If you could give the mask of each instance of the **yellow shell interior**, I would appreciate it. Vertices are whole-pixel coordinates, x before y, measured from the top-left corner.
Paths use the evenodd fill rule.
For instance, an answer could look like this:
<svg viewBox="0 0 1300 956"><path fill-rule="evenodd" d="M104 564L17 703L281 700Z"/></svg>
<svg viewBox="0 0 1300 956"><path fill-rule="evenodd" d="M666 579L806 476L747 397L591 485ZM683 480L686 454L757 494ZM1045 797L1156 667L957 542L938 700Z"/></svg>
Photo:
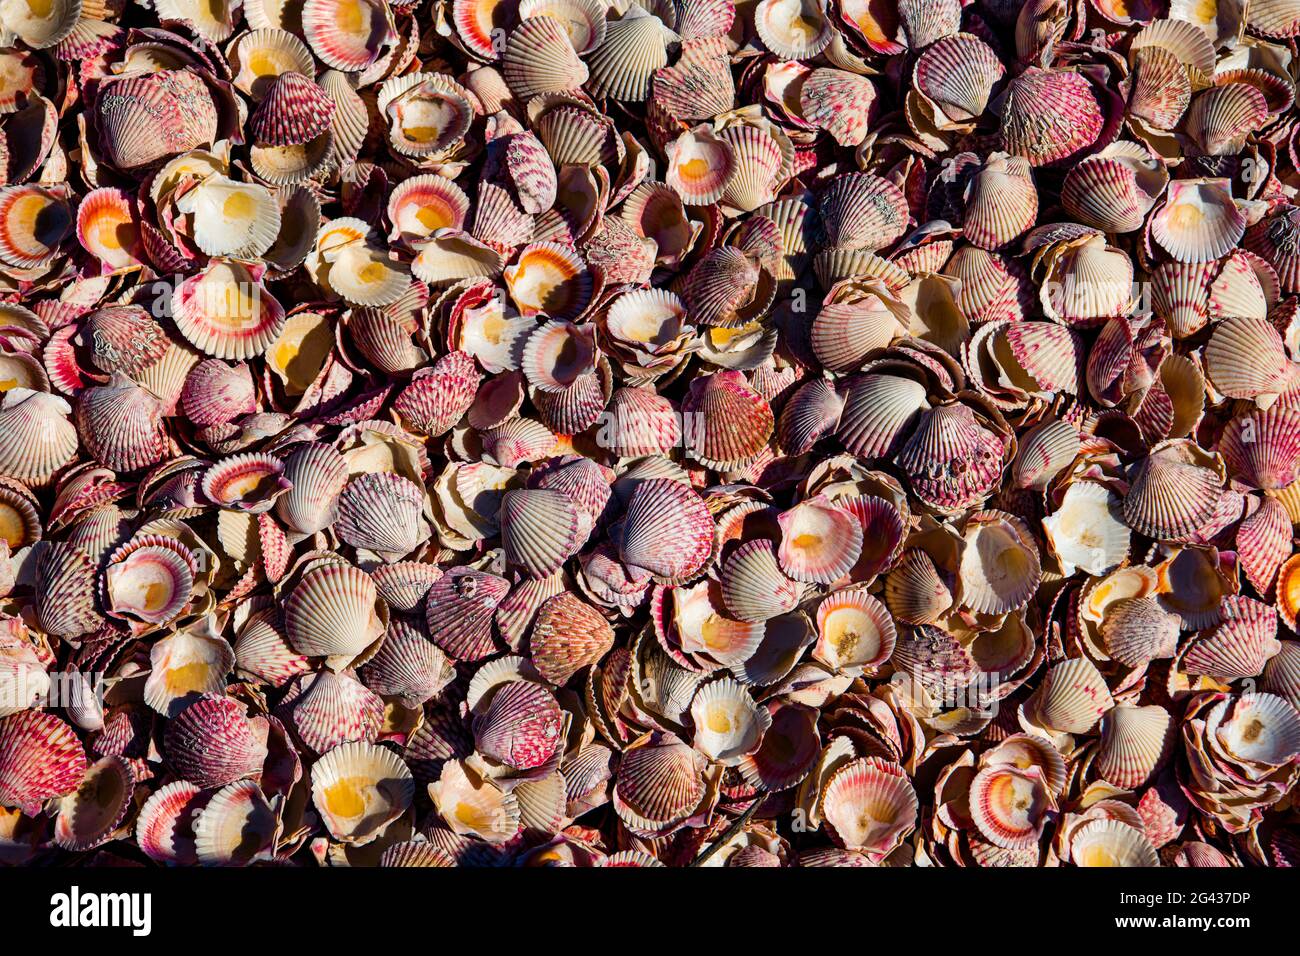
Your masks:
<svg viewBox="0 0 1300 956"><path fill-rule="evenodd" d="M267 352L268 363L284 383L287 392L292 395L302 395L321 372L334 344L333 332L326 318L318 313L304 312L293 316L289 319L281 335Z"/></svg>

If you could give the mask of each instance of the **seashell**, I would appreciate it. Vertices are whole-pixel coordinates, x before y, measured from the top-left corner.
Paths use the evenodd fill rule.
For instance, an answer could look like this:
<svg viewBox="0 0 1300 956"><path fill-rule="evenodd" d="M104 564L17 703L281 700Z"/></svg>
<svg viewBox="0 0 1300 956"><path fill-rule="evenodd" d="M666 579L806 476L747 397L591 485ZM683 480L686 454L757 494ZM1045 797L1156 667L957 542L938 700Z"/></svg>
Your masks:
<svg viewBox="0 0 1300 956"><path fill-rule="evenodd" d="M995 153L988 158L981 170L974 174L966 189L962 224L963 234L974 245L991 250L1006 246L1032 227L1038 213L1038 196L1029 162L1021 157Z"/></svg>
<svg viewBox="0 0 1300 956"><path fill-rule="evenodd" d="M1113 703L1108 687L1094 664L1084 658L1073 658L1052 666L1027 706L1044 726L1063 733L1085 733L1095 725L1098 719L1112 707Z"/></svg>
<svg viewBox="0 0 1300 956"><path fill-rule="evenodd" d="M135 828L136 844L152 861L166 865L192 865L198 861L193 831L194 818L205 801L199 788L187 781L177 780L163 786L153 793L140 809Z"/></svg>
<svg viewBox="0 0 1300 956"><path fill-rule="evenodd" d="M240 416L253 413L257 407L255 387L250 369L243 363L233 366L216 359L208 359L197 364L186 377L181 396L181 402L187 418L200 427L228 424Z"/></svg>
<svg viewBox="0 0 1300 956"><path fill-rule="evenodd" d="M1205 350L1205 366L1210 379L1221 392L1229 397L1251 399L1265 408L1282 388L1289 364L1281 338L1267 320L1245 317L1227 318L1215 326Z"/></svg>
<svg viewBox="0 0 1300 956"><path fill-rule="evenodd" d="M202 479L201 488L206 499L223 508L257 514L267 512L274 506L277 499L292 488L291 482L284 476L285 464L273 456L264 454L246 453L221 460L206 470Z"/></svg>
<svg viewBox="0 0 1300 956"><path fill-rule="evenodd" d="M437 359L429 373L417 377L394 400L393 408L407 425L420 432L432 436L441 435L450 429L469 408L473 401L480 378L471 358L465 352L452 352Z"/></svg>
<svg viewBox="0 0 1300 956"><path fill-rule="evenodd" d="M1166 611L1154 597L1137 597L1118 600L1107 609L1101 628L1107 651L1116 660L1128 667L1141 667L1155 659L1172 657L1176 651L1180 627L1178 618Z"/></svg>
<svg viewBox="0 0 1300 956"><path fill-rule="evenodd" d="M34 487L47 485L57 472L75 458L77 449L77 430L67 417L73 409L65 400L52 394L15 386L0 395L0 476L17 480Z"/></svg>
<svg viewBox="0 0 1300 956"><path fill-rule="evenodd" d="M438 73L415 73L389 79L379 90L378 107L389 123L389 141L394 150L404 155L419 158L441 155L457 146L468 132L474 113L471 94L451 78Z"/></svg>
<svg viewBox="0 0 1300 956"><path fill-rule="evenodd" d="M694 379L682 405L683 425L683 440L691 456L706 466L720 470L736 466L753 458L760 453L774 430L774 419L770 406L746 381L743 373L731 369Z"/></svg>
<svg viewBox="0 0 1300 956"><path fill-rule="evenodd" d="M351 845L362 846L374 841L391 822L406 812L414 798L414 779L408 766L390 750L368 743L349 741L324 754L311 769L312 800L332 838Z"/></svg>
<svg viewBox="0 0 1300 956"><path fill-rule="evenodd" d="M1024 606L1037 589L1041 576L1038 550L1027 527L1012 515L995 511L983 511L970 515L966 520L963 538L964 544L959 570L959 579L964 606L979 614L1000 615Z"/></svg>
<svg viewBox="0 0 1300 956"><path fill-rule="evenodd" d="M329 563L308 570L285 601L284 612L285 637L293 649L309 657L324 657L331 669L338 670L363 658L383 636L387 619L386 607L378 596L374 582L364 571L342 563Z"/></svg>
<svg viewBox="0 0 1300 956"><path fill-rule="evenodd" d="M541 243L528 246L521 250L514 264L504 269L504 275L511 297L522 315L533 315L543 312L558 319L576 317L588 306L593 290L593 279L581 257L571 249L554 243Z"/></svg>
<svg viewBox="0 0 1300 956"><path fill-rule="evenodd" d="M1183 653L1181 661L1183 669L1190 674L1203 674L1228 680L1255 677L1261 674L1268 659L1276 655L1282 647L1277 638L1277 611L1270 606L1243 596L1229 595L1224 598L1220 609L1221 623L1194 641Z"/></svg>
<svg viewBox="0 0 1300 956"><path fill-rule="evenodd" d="M563 492L541 489L537 490L513 490L506 492L501 501L500 519L502 546L507 561L532 578L544 577L557 569L582 546L590 530L590 520Z"/></svg>
<svg viewBox="0 0 1300 956"><path fill-rule="evenodd" d="M477 749L486 756L519 770L529 770L541 766L552 756L561 740L561 711L552 694L541 685L523 680L514 680L506 683L495 691L486 711L475 718L474 731Z"/></svg>
<svg viewBox="0 0 1300 956"><path fill-rule="evenodd" d="M36 571L36 622L43 632L64 637L74 637L91 632L100 626L101 619L95 608L93 599L95 575L95 566L85 550L69 542L49 542L37 558Z"/></svg>
<svg viewBox="0 0 1300 956"><path fill-rule="evenodd" d="M829 245L845 246L873 251L888 245L903 235L909 219L908 205L901 191L889 181L867 173L848 173L835 177L820 198L819 209Z"/></svg>
<svg viewBox="0 0 1300 956"><path fill-rule="evenodd" d="M277 815L258 785L250 780L242 780L228 784L213 795L194 817L194 851L198 863L209 866L244 866L271 853L279 824Z"/></svg>
<svg viewBox="0 0 1300 956"><path fill-rule="evenodd" d="M839 145L849 147L858 146L866 137L876 95L875 88L867 78L843 70L815 69L805 78L800 87L799 94L800 111L806 120L816 126L826 130Z"/></svg>
<svg viewBox="0 0 1300 956"><path fill-rule="evenodd" d="M107 467L120 471L133 471L157 463L167 451L161 404L149 391L137 385L120 373L114 373L108 385L87 388L80 397L76 411L77 428L86 447L95 458Z"/></svg>
<svg viewBox="0 0 1300 956"><path fill-rule="evenodd" d="M1144 220L1168 182L1168 174L1157 160L1150 157L1144 148L1135 143L1119 142L1108 147L1100 153L1085 159L1067 173L1061 194L1062 204L1079 222L1113 233L1131 232L1140 228Z"/></svg>
<svg viewBox="0 0 1300 956"><path fill-rule="evenodd" d="M19 268L37 268L49 264L57 254L60 244L74 231L76 220L65 196L59 191L29 184L0 187L0 262Z"/></svg>
<svg viewBox="0 0 1300 956"><path fill-rule="evenodd" d="M728 766L735 766L745 757L757 752L766 731L771 724L771 715L766 708L756 704L742 685L728 676L701 685L695 694L690 707L691 722L694 728L693 745L708 758Z"/></svg>
<svg viewBox="0 0 1300 956"><path fill-rule="evenodd" d="M657 71L668 64L667 44L678 37L646 8L634 4L618 19L604 23L604 38L588 55L589 86L595 94L623 102L642 102L648 97L652 79ZM579 38L569 36L575 47Z"/></svg>
<svg viewBox="0 0 1300 956"><path fill-rule="evenodd" d="M819 812L835 842L847 849L861 849L873 855L882 856L893 850L916 825L919 802L916 794L901 767L877 756L852 761L837 770L826 783L820 801Z"/></svg>
<svg viewBox="0 0 1300 956"><path fill-rule="evenodd" d="M908 331L911 316L905 303L887 290L881 282L835 284L813 321L809 335L813 353L826 369L837 372L855 371L864 365L868 355L884 347Z"/></svg>
<svg viewBox="0 0 1300 956"><path fill-rule="evenodd" d="M766 48L783 60L801 60L813 58L829 45L834 35L834 29L822 3L817 0L760 0L754 10L754 27Z"/></svg>
<svg viewBox="0 0 1300 956"><path fill-rule="evenodd" d="M141 241L138 210L128 194L111 186L89 191L77 208L76 229L77 238L83 249L100 262L105 273L117 271L138 268L145 258Z"/></svg>
<svg viewBox="0 0 1300 956"><path fill-rule="evenodd" d="M497 607L510 591L509 582L495 575L466 568L453 568L444 573L429 589L426 604L426 620L432 641L457 660L479 660L495 651L492 628L493 616Z"/></svg>
<svg viewBox="0 0 1300 956"><path fill-rule="evenodd" d="M370 66L379 58L382 48L392 42L394 33L391 15L386 6L371 0L304 0L301 14L304 37L314 53L329 66L344 72L360 72Z"/></svg>
<svg viewBox="0 0 1300 956"><path fill-rule="evenodd" d="M1226 83L1212 87L1197 95L1186 115L1184 129L1187 136L1201 154L1212 156L1235 155L1241 151L1247 137L1265 124L1269 116L1268 103L1263 93L1249 83Z"/></svg>
<svg viewBox="0 0 1300 956"><path fill-rule="evenodd" d="M1101 778L1123 789L1138 789L1146 784L1162 763L1172 742L1173 723L1169 713L1158 705L1139 707L1122 705L1112 708L1101 720L1101 742L1095 763Z"/></svg>
<svg viewBox="0 0 1300 956"><path fill-rule="evenodd" d="M400 238L409 244L431 237L441 229L463 230L470 207L469 199L455 182L442 176L429 174L407 178L395 188L390 195L387 210L388 217L393 225L393 233L390 238Z"/></svg>
<svg viewBox="0 0 1300 956"><path fill-rule="evenodd" d="M1204 463L1206 457L1189 444L1173 441L1156 446L1134 471L1129 490L1123 501L1124 522L1132 529L1150 537L1170 539L1185 535L1202 526L1214 512L1219 500L1221 477Z"/></svg>
<svg viewBox="0 0 1300 956"><path fill-rule="evenodd" d="M76 851L91 849L111 839L112 834L123 822L130 808L135 781L135 772L126 760L117 756L105 756L87 768L81 783L74 792L58 799L54 830L54 842L65 849Z"/></svg>
<svg viewBox="0 0 1300 956"><path fill-rule="evenodd" d="M995 764L982 768L971 781L968 799L971 819L982 836L996 846L1006 849L1020 849L1036 846L1046 823L1051 800L1043 775L1037 767L1023 769L1009 764Z"/></svg>
<svg viewBox="0 0 1300 956"><path fill-rule="evenodd" d="M541 605L534 623L529 645L530 656L542 677L556 685L564 685L577 672L600 661L614 644L614 634L608 623L590 606L568 592L560 592Z"/></svg>
<svg viewBox="0 0 1300 956"><path fill-rule="evenodd" d="M1001 139L1006 152L1026 158L1033 167L1067 161L1097 141L1103 129L1104 119L1096 94L1083 74L1058 70L1047 70L1032 66L1008 84L992 108L999 118Z"/></svg>
<svg viewBox="0 0 1300 956"><path fill-rule="evenodd" d="M147 536L117 550L109 559L105 569L103 595L105 610L111 616L148 625L160 625L168 623L178 616L190 600L194 584L194 574L197 569L192 555L179 548L161 543L148 543L151 539Z"/></svg>
<svg viewBox="0 0 1300 956"><path fill-rule="evenodd" d="M784 705L777 707L769 706L771 721L757 750L743 758L738 766L747 783L774 791L786 790L797 785L811 771L819 756L819 745L815 725L815 716L810 709L797 705Z"/></svg>
<svg viewBox="0 0 1300 956"><path fill-rule="evenodd" d="M703 502L692 489L668 478L653 478L638 483L628 502L624 519L617 537L620 558L629 568L646 570L660 580L675 582L688 580L700 572L712 557L714 522Z"/></svg>
<svg viewBox="0 0 1300 956"><path fill-rule="evenodd" d="M959 404L936 406L922 412L915 430L900 451L898 463L906 471L913 489L921 500L936 507L953 509L969 507L983 499L998 481L1002 468L1003 445L1001 439L978 422L969 407Z"/></svg>
<svg viewBox="0 0 1300 956"><path fill-rule="evenodd" d="M423 516L425 497L424 491L406 478L390 473L361 474L350 480L337 499L336 532L341 539L355 548L373 551L386 561L398 560L415 550L429 535L428 525Z"/></svg>
<svg viewBox="0 0 1300 956"><path fill-rule="evenodd" d="M1131 535L1119 497L1097 482L1079 481L1070 485L1056 510L1042 521L1048 543L1064 573L1073 573L1074 569L1082 569L1091 574L1102 574L1124 561L1129 552Z"/></svg>
<svg viewBox="0 0 1300 956"><path fill-rule="evenodd" d="M863 547L863 528L848 512L824 500L812 499L800 503L778 517L782 536L777 555L782 571L796 582L831 583L846 574L858 561Z"/></svg>
<svg viewBox="0 0 1300 956"><path fill-rule="evenodd" d="M330 96L308 76L293 70L282 73L267 85L260 102L250 118L250 131L258 144L276 147L300 146L318 138L330 129L332 116L337 106Z"/></svg>
<svg viewBox="0 0 1300 956"><path fill-rule="evenodd" d="M587 66L580 60L567 32L557 20L543 16L523 20L509 35L502 56L502 71L506 82L517 97L524 100L540 94L555 93L576 89L586 83L590 75Z"/></svg>
<svg viewBox="0 0 1300 956"><path fill-rule="evenodd" d="M742 543L723 564L720 577L721 596L728 612L738 620L748 622L765 621L793 610L802 595L802 589L781 570L773 543L765 538Z"/></svg>
<svg viewBox="0 0 1300 956"><path fill-rule="evenodd" d="M846 390L845 403L836 434L850 452L864 458L878 458L897 453L905 437L928 406L925 387L912 379L890 376L868 374L850 379Z"/></svg>
<svg viewBox="0 0 1300 956"><path fill-rule="evenodd" d="M1059 473L1076 459L1081 447L1079 431L1072 425L1058 419L1047 419L1021 437L1015 458L1012 464L1012 480L1017 487L1043 491Z"/></svg>
<svg viewBox="0 0 1300 956"><path fill-rule="evenodd" d="M285 460L282 478L292 486L274 502L275 515L291 530L300 534L313 534L332 524L336 515L336 502L348 480L347 465L342 455L330 446L318 443L304 443L289 454Z"/></svg>
<svg viewBox="0 0 1300 956"><path fill-rule="evenodd" d="M836 672L857 675L881 666L892 655L896 639L895 625L884 605L878 600L859 588L831 593L819 603L817 613L818 640L813 652L814 657Z"/></svg>
<svg viewBox="0 0 1300 956"><path fill-rule="evenodd" d="M28 815L37 815L46 800L76 792L85 777L88 767L85 752L71 727L52 714L29 709L0 718L0 805L17 808Z"/></svg>
<svg viewBox="0 0 1300 956"><path fill-rule="evenodd" d="M384 716L384 702L350 675L323 671L301 674L294 679L276 711L285 724L306 747L318 754L324 754L344 743L355 741L372 742L380 732Z"/></svg>
<svg viewBox="0 0 1300 956"><path fill-rule="evenodd" d="M203 696L184 707L168 724L163 743L164 755L169 766L182 778L204 789L222 787L260 771L268 753L264 733L259 736L257 723L246 716L244 706L229 697Z"/></svg>
<svg viewBox="0 0 1300 956"><path fill-rule="evenodd" d="M1232 199L1225 180L1212 179L1172 180L1167 191L1165 201L1151 217L1150 230L1154 241L1180 262L1202 262L1223 257L1241 240L1245 232L1246 218Z"/></svg>
<svg viewBox="0 0 1300 956"><path fill-rule="evenodd" d="M1108 866L1153 867L1159 865L1157 853L1143 832L1118 820L1094 820L1084 825L1073 834L1071 841L1071 858L1077 866Z"/></svg>
<svg viewBox="0 0 1300 956"><path fill-rule="evenodd" d="M142 174L179 154L213 142L217 139L219 115L211 94L200 74L178 69L130 74L100 85L94 104L95 121L104 156L111 165L129 174Z"/></svg>
<svg viewBox="0 0 1300 956"><path fill-rule="evenodd" d="M311 52L303 42L291 32L272 28L262 28L243 34L234 41L229 49L230 65L234 74L232 81L237 88L259 102L265 98L280 76L291 72L307 76L315 74L315 67Z"/></svg>
<svg viewBox="0 0 1300 956"><path fill-rule="evenodd" d="M279 302L266 291L255 272L242 263L231 260L214 259L205 270L184 280L176 287L171 300L172 315L181 334L200 351L217 358L228 359L247 359L261 355L280 335L285 325L285 313Z"/></svg>
<svg viewBox="0 0 1300 956"><path fill-rule="evenodd" d="M521 815L518 799L513 792L503 791L492 782L466 767L462 761L449 760L443 765L439 779L429 785L429 793L435 808L452 832L464 835L473 835L490 844L499 844L511 840L519 830Z"/></svg>

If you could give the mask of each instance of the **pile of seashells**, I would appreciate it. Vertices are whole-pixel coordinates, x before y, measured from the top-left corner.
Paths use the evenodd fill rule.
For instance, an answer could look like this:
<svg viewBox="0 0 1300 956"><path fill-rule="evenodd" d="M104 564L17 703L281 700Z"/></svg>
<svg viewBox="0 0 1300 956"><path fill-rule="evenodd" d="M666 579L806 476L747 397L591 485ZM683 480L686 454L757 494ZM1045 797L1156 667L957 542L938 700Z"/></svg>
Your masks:
<svg viewBox="0 0 1300 956"><path fill-rule="evenodd" d="M1300 552L1300 111L1295 107L1300 0L0 0L0 862L175 865L594 866L1300 866Z"/></svg>

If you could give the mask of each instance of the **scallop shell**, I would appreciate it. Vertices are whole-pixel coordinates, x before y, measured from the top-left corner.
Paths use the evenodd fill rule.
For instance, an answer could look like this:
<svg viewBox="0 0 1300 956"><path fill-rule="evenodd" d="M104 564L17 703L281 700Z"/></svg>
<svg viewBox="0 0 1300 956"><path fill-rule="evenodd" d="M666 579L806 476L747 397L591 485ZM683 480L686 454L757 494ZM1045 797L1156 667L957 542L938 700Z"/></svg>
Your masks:
<svg viewBox="0 0 1300 956"><path fill-rule="evenodd" d="M0 805L17 808L30 815L38 815L42 803L51 798L75 792L87 773L87 759L81 744L70 726L52 714L30 710L25 710L0 718Z"/></svg>
<svg viewBox="0 0 1300 956"><path fill-rule="evenodd" d="M333 524L336 515L337 499L347 482L348 474L346 461L340 453L329 445L318 443L306 443L295 448L285 459L283 477L292 487L274 501L275 515L293 531L302 534L313 534Z"/></svg>
<svg viewBox="0 0 1300 956"><path fill-rule="evenodd" d="M694 380L682 405L683 441L692 457L711 468L724 469L737 466L753 458L761 452L776 426L770 406L749 384L742 373L734 370L724 370L709 376L703 376Z"/></svg>
<svg viewBox="0 0 1300 956"><path fill-rule="evenodd" d="M278 816L257 784L250 780L241 780L222 787L198 812L193 822L195 854L199 864L210 866L244 866L271 853L279 825Z"/></svg>
<svg viewBox="0 0 1300 956"><path fill-rule="evenodd" d="M714 522L703 502L692 489L668 478L654 478L638 483L628 502L622 527L617 539L621 560L630 567L644 569L659 578L669 581L688 580L702 570L712 556Z"/></svg>
<svg viewBox="0 0 1300 956"><path fill-rule="evenodd" d="M259 734L257 723L246 716L244 705L231 698L205 695L190 703L167 724L162 750L168 764L180 777L204 789L223 786L259 772L268 755L265 733Z"/></svg>
<svg viewBox="0 0 1300 956"><path fill-rule="evenodd" d="M242 263L231 260L213 259L206 269L186 279L176 287L171 301L172 315L178 328L187 341L206 354L222 359L247 359L261 355L280 335L285 323L285 310L258 280L258 274Z"/></svg>
<svg viewBox="0 0 1300 956"><path fill-rule="evenodd" d="M781 571L774 544L765 538L742 543L723 564L720 577L722 599L729 613L739 620L749 622L765 621L793 610L801 597L802 589Z"/></svg>
<svg viewBox="0 0 1300 956"><path fill-rule="evenodd" d="M83 442L92 455L105 466L123 472L134 471L155 464L163 458L169 448L164 430L162 406L152 393L119 373L114 373L107 385L88 388L80 396L76 412L77 427Z"/></svg>
<svg viewBox="0 0 1300 956"><path fill-rule="evenodd" d="M266 454L246 453L221 460L206 470L202 478L201 489L208 500L223 508L257 514L269 511L279 497L292 489L292 483L284 476L285 464L277 458Z"/></svg>
<svg viewBox="0 0 1300 956"><path fill-rule="evenodd" d="M426 498L424 491L408 479L392 473L372 473L355 476L337 498L337 520L334 528L340 539L356 548L374 552L387 561L396 561L409 554L428 538L429 528L423 516Z"/></svg>
<svg viewBox="0 0 1300 956"><path fill-rule="evenodd" d="M1102 866L1153 867L1159 865L1157 853L1143 832L1118 820L1097 820L1082 826L1073 835L1071 841L1071 858L1077 866Z"/></svg>
<svg viewBox="0 0 1300 956"><path fill-rule="evenodd" d="M382 48L393 41L394 31L390 13L386 5L370 0L304 0L301 14L304 37L316 55L329 66L345 72L360 72L373 64L379 57Z"/></svg>
<svg viewBox="0 0 1300 956"><path fill-rule="evenodd" d="M429 589L426 604L426 618L431 639L456 660L477 660L494 653L493 616L497 607L510 590L509 582L495 575L466 568L453 568L444 573Z"/></svg>
<svg viewBox="0 0 1300 956"><path fill-rule="evenodd" d="M364 571L343 563L330 563L308 570L286 600L284 608L285 635L291 647L308 657L324 657L332 669L338 670L362 657L382 638L386 622L386 607L378 596L373 580Z"/></svg>
<svg viewBox="0 0 1300 956"><path fill-rule="evenodd" d="M781 568L792 580L814 583L831 583L847 573L858 561L863 547L863 528L851 514L827 501L814 499L802 502L778 516L782 537L777 554Z"/></svg>
<svg viewBox="0 0 1300 956"><path fill-rule="evenodd" d="M1104 117L1097 95L1083 74L1058 70L1047 70L1032 66L1008 84L993 108L1000 120L1000 132L1005 150L1011 154L1024 157L1034 166L1060 163L1076 156L1096 141L1103 129Z"/></svg>
<svg viewBox="0 0 1300 956"><path fill-rule="evenodd" d="M1159 768L1168 752L1173 740L1173 721L1167 710L1157 705L1138 707L1122 705L1112 708L1103 718L1101 724L1101 742L1094 766L1103 779L1123 789L1135 790L1145 785Z"/></svg>
<svg viewBox="0 0 1300 956"><path fill-rule="evenodd" d="M135 773L128 761L118 756L105 756L86 769L85 775L76 791L58 799L54 830L54 842L65 849L76 851L88 850L111 839L113 833L123 822L130 808L136 778Z"/></svg>
<svg viewBox="0 0 1300 956"><path fill-rule="evenodd" d="M757 704L741 684L727 676L701 685L693 697L689 712L694 731L693 746L711 760L733 767L760 748L763 736L771 723L771 714L766 708Z"/></svg>
<svg viewBox="0 0 1300 956"><path fill-rule="evenodd" d="M590 75L587 66L579 58L567 33L557 20L546 16L523 20L509 35L502 58L502 71L506 82L517 97L525 100L540 94L561 92L576 89L586 83Z"/></svg>
<svg viewBox="0 0 1300 956"><path fill-rule="evenodd" d="M832 593L818 604L817 619L818 640L813 652L814 657L836 672L857 675L875 669L889 659L894 650L896 635L894 622L882 603L863 590L853 589Z"/></svg>
<svg viewBox="0 0 1300 956"><path fill-rule="evenodd" d="M951 403L922 411L915 430L900 451L898 463L906 472L914 491L920 499L936 507L958 509L972 506L989 494L1000 476L1003 464L1004 444L998 436L981 425L969 407Z"/></svg>
<svg viewBox="0 0 1300 956"><path fill-rule="evenodd" d="M352 676L345 673L335 674L328 669L300 675L293 680L276 710L277 715L305 747L318 754L323 754L343 744L354 741L373 742L380 732L384 719L384 702Z"/></svg>
<svg viewBox="0 0 1300 956"><path fill-rule="evenodd" d="M621 18L604 23L604 39L587 56L589 79L588 85L595 94L623 102L642 102L648 97L652 79L657 71L668 64L667 44L678 38L651 12L644 7L632 4Z"/></svg>
<svg viewBox="0 0 1300 956"><path fill-rule="evenodd" d="M1006 849L1023 849L1037 845L1051 805L1051 797L1041 772L1035 767L1023 769L1008 764L996 764L985 767L976 774L970 785L969 802L971 819L982 836L996 846Z"/></svg>
<svg viewBox="0 0 1300 956"><path fill-rule="evenodd" d="M959 577L963 605L980 614L1000 615L1024 606L1036 591L1042 576L1038 550L1027 527L1012 515L996 511L982 511L967 517L963 536L964 546L959 568Z"/></svg>
<svg viewBox="0 0 1300 956"><path fill-rule="evenodd" d="M553 695L541 685L529 681L515 680L506 683L495 691L486 710L474 719L475 744L481 753L519 770L530 770L541 766L552 756L561 740L561 710Z"/></svg>
<svg viewBox="0 0 1300 956"><path fill-rule="evenodd" d="M835 771L826 784L821 796L819 812L835 842L846 849L860 849L877 856L883 856L894 849L916 825L919 803L916 793L901 767L878 757L869 757L852 761Z"/></svg>
<svg viewBox="0 0 1300 956"><path fill-rule="evenodd" d="M1203 674L1228 680L1256 677L1261 674L1267 661L1281 650L1281 645L1277 638L1277 612L1273 607L1244 596L1230 595L1225 597L1220 609L1221 623L1195 640L1181 656L1182 669L1191 674Z"/></svg>
<svg viewBox="0 0 1300 956"><path fill-rule="evenodd" d="M1086 158L1068 172L1062 190L1062 204L1079 222L1113 233L1131 232L1140 228L1144 220L1168 182L1168 174L1159 162L1147 154L1144 148L1133 143L1116 143L1094 156Z"/></svg>
<svg viewBox="0 0 1300 956"><path fill-rule="evenodd" d="M1192 446L1175 441L1157 446L1135 469L1123 506L1124 521L1133 529L1150 537L1172 539L1187 534L1204 525L1217 507L1221 489L1221 477L1203 462L1203 456Z"/></svg>
<svg viewBox="0 0 1300 956"><path fill-rule="evenodd" d="M1031 700L1033 714L1045 727L1065 733L1086 733L1113 704L1109 688L1095 665L1085 658L1072 658L1051 667Z"/></svg>
<svg viewBox="0 0 1300 956"><path fill-rule="evenodd" d="M413 802L415 786L411 771L402 760L389 750L372 744L353 742L340 745L322 756L311 769L312 800L331 836L349 845L362 846L374 841L392 821L406 812Z"/></svg>
<svg viewBox="0 0 1300 956"><path fill-rule="evenodd" d="M36 487L49 483L56 473L75 458L77 449L77 430L68 417L72 410L66 400L49 393L15 386L0 395L0 475Z"/></svg>
<svg viewBox="0 0 1300 956"><path fill-rule="evenodd" d="M1165 201L1152 216L1150 222L1151 237L1165 250L1180 262L1200 262L1221 258L1240 242L1245 232L1247 220L1232 198L1226 180L1215 179L1173 180L1168 187Z"/></svg>
<svg viewBox="0 0 1300 956"><path fill-rule="evenodd" d="M600 661L614 644L614 634L608 623L590 606L568 592L561 592L541 605L532 630L529 645L530 656L541 676L557 685L563 685L577 672Z"/></svg>

